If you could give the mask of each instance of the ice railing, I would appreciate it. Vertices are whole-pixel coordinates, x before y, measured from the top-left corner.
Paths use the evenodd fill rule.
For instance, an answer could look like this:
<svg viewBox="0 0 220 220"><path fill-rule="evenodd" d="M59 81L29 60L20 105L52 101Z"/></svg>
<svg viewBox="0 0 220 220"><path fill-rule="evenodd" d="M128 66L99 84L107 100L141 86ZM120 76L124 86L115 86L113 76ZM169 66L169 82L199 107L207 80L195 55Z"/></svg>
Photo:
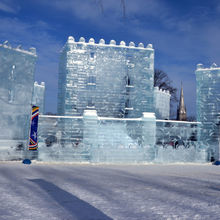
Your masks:
<svg viewBox="0 0 220 220"><path fill-rule="evenodd" d="M49 161L105 162L135 163L152 162L204 162L206 157L205 152L200 150L197 140L198 127L199 123L195 122L186 122L162 120L156 120L153 113L144 113L142 118L116 118L98 117L96 111L85 111L83 116L75 116L71 117L65 116L40 116L39 125L39 151L38 160Z"/></svg>

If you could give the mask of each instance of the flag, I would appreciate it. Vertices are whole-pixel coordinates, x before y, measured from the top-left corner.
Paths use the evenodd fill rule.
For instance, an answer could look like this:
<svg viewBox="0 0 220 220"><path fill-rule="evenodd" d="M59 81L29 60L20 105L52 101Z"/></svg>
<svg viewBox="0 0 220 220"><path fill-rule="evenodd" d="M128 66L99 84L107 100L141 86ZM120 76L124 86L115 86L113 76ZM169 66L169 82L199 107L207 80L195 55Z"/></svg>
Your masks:
<svg viewBox="0 0 220 220"><path fill-rule="evenodd" d="M38 145L37 138L38 121L39 111L39 107L35 106L32 106L32 110L31 127L30 131L29 144L29 150L37 150Z"/></svg>

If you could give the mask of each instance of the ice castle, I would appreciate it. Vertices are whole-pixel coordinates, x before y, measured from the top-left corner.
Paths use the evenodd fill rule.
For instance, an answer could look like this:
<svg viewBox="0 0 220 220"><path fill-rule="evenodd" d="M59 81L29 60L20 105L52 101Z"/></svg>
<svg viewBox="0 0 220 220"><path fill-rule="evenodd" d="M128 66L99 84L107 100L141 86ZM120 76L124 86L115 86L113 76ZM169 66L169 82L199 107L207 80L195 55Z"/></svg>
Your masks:
<svg viewBox="0 0 220 220"><path fill-rule="evenodd" d="M141 42L137 47L132 41L127 45L122 41L118 46L113 39L107 45L102 38L97 44L92 37L87 43L82 36L77 43L73 37L69 37L61 52L59 69L58 114L61 116L41 116L41 133L45 143L49 147L40 149L40 155L42 160L48 159L83 160L95 162L139 162L154 161L163 162L164 160L169 162L178 161L194 161L198 155L195 149L196 139L197 123L182 122L163 120L164 119L169 119L170 103L170 93L153 87L154 77L154 49L150 43L145 47ZM183 148L185 149L177 149L179 145ZM49 127L53 128L49 132ZM191 144L192 148L188 149ZM47 137L44 136L48 133Z"/></svg>
<svg viewBox="0 0 220 220"><path fill-rule="evenodd" d="M132 41L127 45L122 41L118 46L113 39L107 45L102 38L97 44L92 37L87 43L83 37L77 43L73 37L69 37L61 52L59 68L58 97L58 115L40 115L38 136L39 142L38 160L49 161L111 162L130 163L153 162L205 162L213 158L217 159L219 155L218 146L219 120L220 70L215 64L210 68L205 68L201 65L197 66L196 74L197 86L197 110L198 122L177 121L169 120L170 96L168 92L153 87L154 75L154 49L150 43L146 47L141 43L136 46ZM1 74L5 82L0 84L1 104L3 108L0 113L1 121L1 150L12 158L18 158L15 153L23 150L16 150L15 145L6 146L11 140L22 140L23 146L26 138L29 125L30 111L30 104L40 104L43 114L45 85L33 82L33 74L36 57L36 50L24 51L20 47L13 49L6 43L0 46L0 63L3 68ZM7 158L3 155L3 159Z"/></svg>

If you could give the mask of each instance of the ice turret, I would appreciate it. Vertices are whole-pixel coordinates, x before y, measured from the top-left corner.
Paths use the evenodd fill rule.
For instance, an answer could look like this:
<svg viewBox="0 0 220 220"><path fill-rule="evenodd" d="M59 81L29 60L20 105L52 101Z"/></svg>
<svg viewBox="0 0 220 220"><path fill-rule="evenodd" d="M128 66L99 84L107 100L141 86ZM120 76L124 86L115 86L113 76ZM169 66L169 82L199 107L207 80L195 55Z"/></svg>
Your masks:
<svg viewBox="0 0 220 220"><path fill-rule="evenodd" d="M129 47L135 47L135 43L134 42L130 42L129 45Z"/></svg>
<svg viewBox="0 0 220 220"><path fill-rule="evenodd" d="M126 46L126 43L123 41L121 41L120 44L120 46Z"/></svg>
<svg viewBox="0 0 220 220"><path fill-rule="evenodd" d="M151 49L153 49L153 45L152 44L148 44L146 48Z"/></svg>
<svg viewBox="0 0 220 220"><path fill-rule="evenodd" d="M105 40L104 39L100 39L99 44L103 44L104 45L105 44Z"/></svg>
<svg viewBox="0 0 220 220"><path fill-rule="evenodd" d="M34 55L37 55L36 50L36 48L32 47L28 50Z"/></svg>
<svg viewBox="0 0 220 220"><path fill-rule="evenodd" d="M197 64L197 70L203 69L203 67L204 69L203 64Z"/></svg>
<svg viewBox="0 0 220 220"><path fill-rule="evenodd" d="M90 44L94 44L95 42L94 38L90 38L89 41Z"/></svg>
<svg viewBox="0 0 220 220"><path fill-rule="evenodd" d="M215 63L213 63L210 68L217 68L217 64Z"/></svg>
<svg viewBox="0 0 220 220"><path fill-rule="evenodd" d="M69 35L67 43L74 43L75 41L74 37L70 36Z"/></svg>
<svg viewBox="0 0 220 220"><path fill-rule="evenodd" d="M80 37L79 42L84 43L85 43L85 38L84 37Z"/></svg>
<svg viewBox="0 0 220 220"><path fill-rule="evenodd" d="M116 41L115 40L111 40L110 43L110 45L116 45Z"/></svg>
<svg viewBox="0 0 220 220"><path fill-rule="evenodd" d="M143 43L139 43L138 46L138 47L143 48L144 48L144 44Z"/></svg>

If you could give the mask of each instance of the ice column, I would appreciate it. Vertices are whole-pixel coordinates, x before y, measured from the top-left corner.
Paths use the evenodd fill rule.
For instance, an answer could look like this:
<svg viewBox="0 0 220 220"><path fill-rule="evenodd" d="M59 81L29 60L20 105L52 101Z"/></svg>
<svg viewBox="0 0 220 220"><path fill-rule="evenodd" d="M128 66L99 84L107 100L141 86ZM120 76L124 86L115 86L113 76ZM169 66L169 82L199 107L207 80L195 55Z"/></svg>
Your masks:
<svg viewBox="0 0 220 220"><path fill-rule="evenodd" d="M39 110L40 114L44 114L44 110L45 98L45 83L43 82L40 83L42 84L38 84L36 81L34 84L34 88L32 100L32 104L38 106L39 108Z"/></svg>
<svg viewBox="0 0 220 220"><path fill-rule="evenodd" d="M204 155L205 159L212 160L218 158L217 154L218 138L218 123L217 116L220 111L220 68L216 64L212 64L211 68L204 68L202 64L198 64L196 69L197 93L197 119L201 124L199 136L200 145L200 149L208 155Z"/></svg>
<svg viewBox="0 0 220 220"><path fill-rule="evenodd" d="M142 133L143 137L143 146L146 150L146 160L151 161L155 158L155 152L156 134L156 120L155 113L152 113L144 112L142 117L143 125L143 129Z"/></svg>
<svg viewBox="0 0 220 220"><path fill-rule="evenodd" d="M83 125L84 123L83 130L83 142L84 146L88 147L88 150L89 148L91 153L93 147L97 147L97 143L98 143L97 139L98 139L97 135L98 131L98 118L96 110L85 110L83 114Z"/></svg>

